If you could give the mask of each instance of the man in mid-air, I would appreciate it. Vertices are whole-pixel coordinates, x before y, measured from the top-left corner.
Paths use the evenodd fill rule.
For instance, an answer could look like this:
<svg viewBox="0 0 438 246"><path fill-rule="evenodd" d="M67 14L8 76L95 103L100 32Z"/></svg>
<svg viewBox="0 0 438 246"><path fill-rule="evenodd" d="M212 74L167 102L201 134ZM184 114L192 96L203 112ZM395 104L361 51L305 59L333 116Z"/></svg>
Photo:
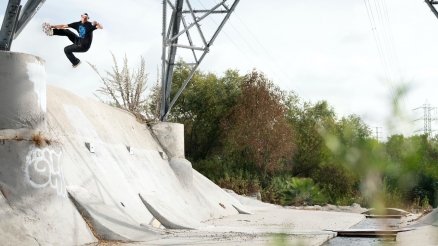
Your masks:
<svg viewBox="0 0 438 246"><path fill-rule="evenodd" d="M48 23L43 23L43 31L49 36L57 35L58 36L67 36L73 44L65 47L64 50L65 54L72 64L73 68L75 68L82 63L81 61L73 55L73 52L87 52L91 46L92 41L93 37L93 31L97 29L103 29L103 26L99 23L95 21L92 23L88 21L90 17L87 13L81 14L81 21L75 22L69 24L53 25L53 26ZM67 29L65 28L71 28L77 31L78 35Z"/></svg>

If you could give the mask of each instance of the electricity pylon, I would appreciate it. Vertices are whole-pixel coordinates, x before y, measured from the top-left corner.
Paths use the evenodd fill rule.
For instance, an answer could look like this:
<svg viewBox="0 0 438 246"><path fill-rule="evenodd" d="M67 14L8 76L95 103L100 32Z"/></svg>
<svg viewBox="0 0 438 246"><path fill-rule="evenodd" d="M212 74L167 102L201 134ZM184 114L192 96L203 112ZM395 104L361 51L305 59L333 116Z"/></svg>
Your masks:
<svg viewBox="0 0 438 246"><path fill-rule="evenodd" d="M379 132L379 128L381 129L382 127L375 127L376 129L376 139L378 142L381 137L379 137L379 133L382 134L382 132Z"/></svg>
<svg viewBox="0 0 438 246"><path fill-rule="evenodd" d="M2 25L0 31L0 50L5 51L10 51L13 40L17 38L20 33L36 13L39 10L46 0L28 0L22 9L21 0L9 0L4 17Z"/></svg>
<svg viewBox="0 0 438 246"><path fill-rule="evenodd" d="M438 3L438 1L434 0L425 0L426 3L437 18L438 18L438 12L435 7Z"/></svg>
<svg viewBox="0 0 438 246"><path fill-rule="evenodd" d="M168 114L178 98L190 80L208 52L213 43L232 13L235 9L240 0L234 0L230 7L226 4L227 0L221 0L210 9L194 10L189 0L175 0L175 4L172 4L170 0L163 0L162 58L162 84L161 88L162 92L160 119L162 121L167 121ZM174 63L177 52L177 48L190 50L193 55L194 62L183 64L192 66L190 73L183 83L181 87L172 100L170 102L170 95L172 83L173 73L175 65L183 65ZM201 21L212 14L221 14L225 15L212 37L207 40L201 27ZM200 47L194 45L191 31L196 28L197 34L204 45ZM187 37L188 45L178 44L178 39L184 35ZM168 5L172 11L170 21L167 27L167 15ZM186 9L183 9L185 1ZM180 30L182 24L184 30ZM199 52L201 53L199 57Z"/></svg>
<svg viewBox="0 0 438 246"><path fill-rule="evenodd" d="M421 131L423 131L423 133L428 135L430 137L433 131L431 126L431 122L435 120L436 120L436 118L432 118L431 115L431 111L437 108L433 107L432 108L426 99L426 103L422 106L415 109L413 110L422 109L423 109L424 115L424 116L415 121L423 119L424 125L425 126L421 129L416 131L416 132Z"/></svg>

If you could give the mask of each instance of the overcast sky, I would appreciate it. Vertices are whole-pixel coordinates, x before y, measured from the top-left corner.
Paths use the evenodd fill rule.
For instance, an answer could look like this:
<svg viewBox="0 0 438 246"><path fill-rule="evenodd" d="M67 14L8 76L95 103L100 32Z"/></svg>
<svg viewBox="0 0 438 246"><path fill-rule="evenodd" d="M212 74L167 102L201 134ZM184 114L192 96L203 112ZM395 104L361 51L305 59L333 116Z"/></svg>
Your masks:
<svg viewBox="0 0 438 246"><path fill-rule="evenodd" d="M438 107L438 71L437 67L438 51L435 46L438 41L438 20L423 1L419 0L362 0L354 1L348 0L282 1L241 0L201 65L199 69L220 75L227 69L238 69L242 75L255 68L263 72L283 90L296 91L305 101L327 100L340 117L356 113L375 131L378 126L380 140L385 140L387 135L395 133L411 134L423 128L422 118L410 125L409 122L422 117L424 112L421 107L428 101L432 107ZM62 49L70 43L66 37L47 37L41 30L41 23L66 24L80 20L81 13L88 12L92 21L97 20L105 29L95 31L92 48L86 53L76 55L79 59L92 63L101 71L110 70L113 65L110 51L114 53L121 63L125 53L132 67L137 67L142 55L145 59L151 87L157 77L157 66L161 66L161 54L162 4L161 0L62 0L46 0L43 6L12 45L12 51L33 54L46 60L47 83L67 89L79 95L95 98L92 93L101 86L98 76L86 62L73 70ZM391 103L397 86L406 86L408 90L406 96L402 98L400 106L407 116L405 122L393 116ZM208 40L223 15L216 15L212 18L206 18L202 26ZM218 0L191 0L193 7L199 9L212 7ZM2 22L7 0L0 3L0 19ZM180 56L190 63L191 56L181 51ZM438 125L434 122L431 129L438 130ZM194 40L199 47L203 44ZM437 117L433 110L431 117Z"/></svg>

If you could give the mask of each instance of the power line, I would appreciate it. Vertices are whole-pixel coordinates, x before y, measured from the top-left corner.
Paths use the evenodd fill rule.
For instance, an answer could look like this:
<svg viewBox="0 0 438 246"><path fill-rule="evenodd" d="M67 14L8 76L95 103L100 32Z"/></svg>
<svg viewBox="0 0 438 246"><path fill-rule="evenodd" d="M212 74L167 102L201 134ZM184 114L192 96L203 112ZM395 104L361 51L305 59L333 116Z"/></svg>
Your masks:
<svg viewBox="0 0 438 246"><path fill-rule="evenodd" d="M404 94L404 88L398 56L395 47L395 43L393 38L388 10L385 2L374 0L374 5L371 4L371 0L364 0L368 16L371 26L379 55L385 74L387 81L394 103L394 107L396 115L394 116L402 120L406 124L394 123L395 120L387 118L388 124L388 131L393 133L397 132L401 132L405 133L412 132L410 125L413 122L404 116L407 109Z"/></svg>
<svg viewBox="0 0 438 246"><path fill-rule="evenodd" d="M389 79L388 72L386 65L386 62L384 58L383 50L380 43L380 38L377 32L375 31L377 27L376 24L370 1L368 0L368 4L367 5L367 0L364 0L368 16L372 30L373 35L377 48L379 55L387 81L390 86L390 91L393 98L395 98L395 95ZM397 105L394 105L396 106L396 111L400 111Z"/></svg>
<svg viewBox="0 0 438 246"><path fill-rule="evenodd" d="M265 48L241 19L237 14L237 11L235 11L234 16L236 16L239 20L249 32L251 35L268 55L271 59L277 66L286 76L298 89L300 93L310 100L310 99L301 89L289 76L281 67L277 62ZM251 49L260 59L264 64L268 66L268 67L272 72L288 90L291 90L287 84L283 82L283 80L277 75L273 69L271 69L269 65L262 59L258 53L240 33L234 26L230 20L230 25L244 41ZM201 5L203 6L203 4L198 0ZM236 46L237 48L237 45L233 42ZM213 1L216 3L216 1L214 0ZM229 39L228 35L227 36Z"/></svg>
<svg viewBox="0 0 438 246"><path fill-rule="evenodd" d="M395 50L395 43L393 37L389 19L389 17L385 1L378 1L382 4L383 14L382 14L385 18L382 17L386 32L386 40L389 47L388 51L390 56L390 60L392 63L393 70L394 74L395 83L397 87L402 88L403 84L402 80L401 71L398 59L397 53ZM400 98L403 105L404 110L406 111L407 107L406 106L405 99L401 94Z"/></svg>

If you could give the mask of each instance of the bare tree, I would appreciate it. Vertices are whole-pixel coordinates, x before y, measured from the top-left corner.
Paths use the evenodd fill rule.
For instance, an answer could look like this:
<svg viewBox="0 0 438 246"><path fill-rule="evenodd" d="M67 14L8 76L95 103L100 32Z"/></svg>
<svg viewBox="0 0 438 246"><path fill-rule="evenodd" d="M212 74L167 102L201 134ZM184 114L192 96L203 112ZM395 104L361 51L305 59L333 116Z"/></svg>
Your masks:
<svg viewBox="0 0 438 246"><path fill-rule="evenodd" d="M105 77L101 75L95 65L88 63L99 76L104 85L96 91L110 99L110 104L118 108L125 109L132 113L138 118L144 120L148 120L149 116L148 111L147 99L143 94L147 88L146 84L148 79L148 75L145 71L145 61L143 57L141 57L140 69L130 71L126 54L123 60L123 67L120 68L113 53L111 52L112 57L115 65L112 68L112 72L106 71L106 75ZM95 94L102 102L103 100Z"/></svg>

